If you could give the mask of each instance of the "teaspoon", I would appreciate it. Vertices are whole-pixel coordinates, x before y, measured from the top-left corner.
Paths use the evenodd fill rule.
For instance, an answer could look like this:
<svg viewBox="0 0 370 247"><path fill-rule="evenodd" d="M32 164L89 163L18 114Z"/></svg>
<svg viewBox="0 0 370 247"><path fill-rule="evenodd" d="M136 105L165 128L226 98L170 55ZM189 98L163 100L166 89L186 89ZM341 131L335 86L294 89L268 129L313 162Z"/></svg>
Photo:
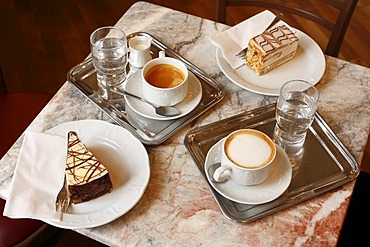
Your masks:
<svg viewBox="0 0 370 247"><path fill-rule="evenodd" d="M215 163L211 165L208 169L208 174L211 181L215 183L221 183L226 181L228 179L226 178L221 179L223 180L217 181L213 178L213 177L215 170L221 166L221 163L219 162L217 163Z"/></svg>
<svg viewBox="0 0 370 247"><path fill-rule="evenodd" d="M119 91L118 92L116 88L112 89L114 90L110 90L113 92L120 95L124 95L132 97L148 104L152 106L155 110L156 114L160 115L161 116L171 117L176 116L181 114L181 113L177 108L170 106L158 106L136 95L135 95L123 90Z"/></svg>

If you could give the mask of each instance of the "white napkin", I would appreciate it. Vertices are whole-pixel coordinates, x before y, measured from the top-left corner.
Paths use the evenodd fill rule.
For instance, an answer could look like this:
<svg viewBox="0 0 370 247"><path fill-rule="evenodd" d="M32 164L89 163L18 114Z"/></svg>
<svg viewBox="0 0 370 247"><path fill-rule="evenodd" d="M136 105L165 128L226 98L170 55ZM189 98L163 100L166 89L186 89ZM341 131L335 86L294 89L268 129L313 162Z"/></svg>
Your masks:
<svg viewBox="0 0 370 247"><path fill-rule="evenodd" d="M251 38L262 33L267 27L271 23L275 16L272 12L266 10L234 26L229 29L210 38L214 45L215 45L222 51L223 55L226 60L234 70L245 64L245 61L236 56L235 55L248 46L248 43ZM287 24L280 20L276 25L280 25Z"/></svg>
<svg viewBox="0 0 370 247"><path fill-rule="evenodd" d="M6 201L3 215L13 218L30 218L42 220L45 219L59 220L60 215L55 210L55 203L57 195L63 185L64 179L64 174L67 152L67 137L64 137L41 133L26 131L12 181L9 195Z"/></svg>

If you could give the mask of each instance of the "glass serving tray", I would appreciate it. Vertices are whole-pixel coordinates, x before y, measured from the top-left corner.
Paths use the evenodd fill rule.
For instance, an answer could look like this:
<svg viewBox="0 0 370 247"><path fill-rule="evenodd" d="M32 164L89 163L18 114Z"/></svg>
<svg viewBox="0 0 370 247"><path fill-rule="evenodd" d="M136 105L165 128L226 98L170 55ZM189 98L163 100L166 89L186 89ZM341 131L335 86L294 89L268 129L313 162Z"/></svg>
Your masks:
<svg viewBox="0 0 370 247"><path fill-rule="evenodd" d="M273 201L264 204L252 205L243 204L234 202L226 198L213 189L206 176L204 169L204 164L208 151L213 145L233 131L242 128L253 128L261 131L272 137L275 124L275 110L276 104L272 104L259 108L213 123L189 131L185 137L184 143L217 202L222 212L228 219L238 222L250 222L286 208L328 191L356 178L359 172L359 167L356 161L347 150L318 113L316 113L314 121L307 134L303 155L298 160L291 159L292 164L294 164L291 183L286 191L278 198Z"/></svg>
<svg viewBox="0 0 370 247"><path fill-rule="evenodd" d="M164 44L149 34L144 32L138 32L127 35L127 41L136 36L146 36L152 38L151 49L152 58L158 57L159 51L164 51L167 56L176 58L184 62L189 70L195 75L200 82L202 87L202 97L199 104L188 114L175 120L155 120L146 118L133 111L125 102L124 97L118 102L110 103L97 94L98 89L95 70L93 66L90 58L72 68L67 75L67 80L85 95L119 125L125 128L138 138L142 143L150 145L157 145L163 142L193 120L201 115L224 98L224 92L221 84L216 81L201 70L170 49ZM127 73L129 78L138 69L133 69L128 66Z"/></svg>

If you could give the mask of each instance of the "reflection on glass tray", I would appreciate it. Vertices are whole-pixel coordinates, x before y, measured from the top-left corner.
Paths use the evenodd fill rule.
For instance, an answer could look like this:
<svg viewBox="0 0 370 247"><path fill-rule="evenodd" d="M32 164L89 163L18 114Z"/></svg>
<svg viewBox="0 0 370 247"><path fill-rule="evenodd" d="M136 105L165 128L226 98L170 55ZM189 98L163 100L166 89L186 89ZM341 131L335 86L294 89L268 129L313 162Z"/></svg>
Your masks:
<svg viewBox="0 0 370 247"><path fill-rule="evenodd" d="M228 219L238 222L249 222L258 219L294 205L335 188L356 178L359 172L359 167L356 161L335 135L330 128L317 112L314 121L307 134L306 141L304 145L304 153L299 157L291 157L291 161L294 166L292 176L292 180L287 190L279 197L275 200L264 204L251 205L234 202L222 196L210 185L205 173L204 168L207 153L212 146L231 132L238 129L245 128L254 128L263 132L272 137L275 124L275 104L271 104L220 121L196 128L188 132L185 138L185 144L201 174L202 174L209 188L217 202L222 212Z"/></svg>
<svg viewBox="0 0 370 247"><path fill-rule="evenodd" d="M110 116L115 123L125 128L129 131L143 143L151 145L158 145L166 140L186 125L201 115L224 98L224 92L222 87L219 83L195 66L170 49L154 37L147 33L143 32L137 32L127 36L128 41L135 36L147 36L152 38L151 51L153 58L158 57L159 51L164 50L167 56L176 58L184 62L188 68L197 78L200 81L203 93L201 100L197 107L188 114L180 118L165 121L161 120L148 119L138 114L129 107L127 107L124 98L120 101L118 101L113 104L109 103L97 94L98 90L95 71L90 58L74 67L68 72L67 77L68 81L70 82L93 102L102 110ZM128 70L128 74L131 75L132 71Z"/></svg>

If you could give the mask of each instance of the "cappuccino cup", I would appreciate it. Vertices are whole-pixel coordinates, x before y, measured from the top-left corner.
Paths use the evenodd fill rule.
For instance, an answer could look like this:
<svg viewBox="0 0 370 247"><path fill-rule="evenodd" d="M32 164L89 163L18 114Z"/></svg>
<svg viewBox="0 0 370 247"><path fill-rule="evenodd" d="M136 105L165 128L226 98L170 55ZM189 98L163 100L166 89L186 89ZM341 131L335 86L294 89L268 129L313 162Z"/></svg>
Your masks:
<svg viewBox="0 0 370 247"><path fill-rule="evenodd" d="M265 133L252 129L241 129L233 132L226 137L222 145L221 162L221 166L215 170L213 176L214 180L220 182L226 179L232 180L234 182L241 185L255 185L264 182L268 177L272 163L276 155L276 148L274 143Z"/></svg>
<svg viewBox="0 0 370 247"><path fill-rule="evenodd" d="M186 96L188 92L188 71L186 65L178 59L166 57L163 51L161 51L158 58L153 59L145 64L141 72L141 78L143 82L142 89L144 98L155 105L162 106L172 106L182 101Z"/></svg>

